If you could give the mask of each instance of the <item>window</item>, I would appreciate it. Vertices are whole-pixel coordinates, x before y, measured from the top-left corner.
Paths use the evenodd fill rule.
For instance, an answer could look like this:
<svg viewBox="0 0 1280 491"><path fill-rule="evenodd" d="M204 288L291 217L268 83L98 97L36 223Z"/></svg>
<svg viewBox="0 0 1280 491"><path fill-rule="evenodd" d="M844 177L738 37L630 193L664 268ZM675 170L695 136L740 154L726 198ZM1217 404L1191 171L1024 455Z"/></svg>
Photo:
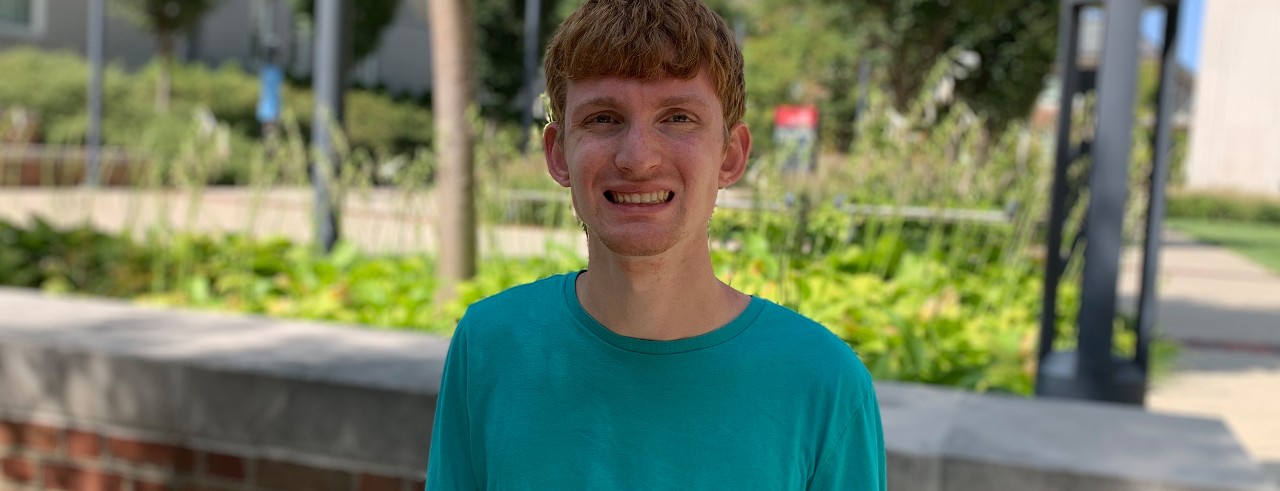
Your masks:
<svg viewBox="0 0 1280 491"><path fill-rule="evenodd" d="M42 35L45 27L45 0L0 0L0 35L15 35L31 37Z"/></svg>

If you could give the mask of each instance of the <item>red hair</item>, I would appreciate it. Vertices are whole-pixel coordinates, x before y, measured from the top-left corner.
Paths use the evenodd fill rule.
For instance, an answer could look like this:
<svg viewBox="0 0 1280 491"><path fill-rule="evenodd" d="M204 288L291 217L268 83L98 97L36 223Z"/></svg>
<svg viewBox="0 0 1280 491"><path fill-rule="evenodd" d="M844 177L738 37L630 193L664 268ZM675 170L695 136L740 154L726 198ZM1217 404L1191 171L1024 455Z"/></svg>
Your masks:
<svg viewBox="0 0 1280 491"><path fill-rule="evenodd" d="M700 70L707 70L723 108L726 127L742 120L745 110L745 90L742 55L726 22L717 14L699 0L588 0L559 27L548 46L544 63L547 91L551 101L551 121L561 121L564 117L568 80L583 80L607 77L618 77L651 80L666 76L687 80L696 77Z"/></svg>

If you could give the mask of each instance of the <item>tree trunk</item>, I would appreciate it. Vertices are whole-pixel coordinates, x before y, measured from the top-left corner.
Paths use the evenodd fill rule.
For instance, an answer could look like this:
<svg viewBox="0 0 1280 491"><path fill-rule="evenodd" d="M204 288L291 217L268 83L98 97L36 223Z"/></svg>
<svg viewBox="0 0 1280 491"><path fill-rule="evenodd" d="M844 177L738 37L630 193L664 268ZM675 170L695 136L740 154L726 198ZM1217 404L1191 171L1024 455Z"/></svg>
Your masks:
<svg viewBox="0 0 1280 491"><path fill-rule="evenodd" d="M476 225L473 182L473 138L467 113L473 104L474 92L472 84L473 58L472 27L469 0L428 0L432 57L432 100L435 136L434 143L439 169L436 182L438 229L438 250L437 273L439 286L436 295L437 305L454 297L457 283L474 276L476 269Z"/></svg>
<svg viewBox="0 0 1280 491"><path fill-rule="evenodd" d="M172 33L164 31L156 32L156 41L160 62L157 74L157 81L155 97L155 104L157 112L163 113L168 111L170 104L170 97L171 87L170 74L173 52L173 40Z"/></svg>

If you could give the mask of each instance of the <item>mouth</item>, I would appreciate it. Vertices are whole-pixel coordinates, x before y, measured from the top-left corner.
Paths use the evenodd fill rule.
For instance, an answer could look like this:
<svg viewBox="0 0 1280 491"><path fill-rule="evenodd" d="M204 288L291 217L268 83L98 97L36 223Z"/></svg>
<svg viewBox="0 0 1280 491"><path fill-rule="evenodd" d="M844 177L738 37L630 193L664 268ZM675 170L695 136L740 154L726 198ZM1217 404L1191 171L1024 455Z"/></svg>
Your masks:
<svg viewBox="0 0 1280 491"><path fill-rule="evenodd" d="M605 191L604 195L609 202L616 204L659 204L671 201L674 197L674 192L670 191L660 191L637 193L625 193L614 191Z"/></svg>

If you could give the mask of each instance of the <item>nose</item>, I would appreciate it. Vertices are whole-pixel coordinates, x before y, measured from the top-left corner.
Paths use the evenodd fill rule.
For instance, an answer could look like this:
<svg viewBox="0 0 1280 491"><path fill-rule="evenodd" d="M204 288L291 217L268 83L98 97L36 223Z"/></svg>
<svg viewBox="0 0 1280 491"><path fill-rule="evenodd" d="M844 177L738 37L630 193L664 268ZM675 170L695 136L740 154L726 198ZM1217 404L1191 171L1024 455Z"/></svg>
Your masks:
<svg viewBox="0 0 1280 491"><path fill-rule="evenodd" d="M644 125L630 125L622 136L615 158L615 165L625 174L635 177L645 177L653 173L658 167L661 161L660 157L661 153L657 136L652 128L648 128Z"/></svg>

